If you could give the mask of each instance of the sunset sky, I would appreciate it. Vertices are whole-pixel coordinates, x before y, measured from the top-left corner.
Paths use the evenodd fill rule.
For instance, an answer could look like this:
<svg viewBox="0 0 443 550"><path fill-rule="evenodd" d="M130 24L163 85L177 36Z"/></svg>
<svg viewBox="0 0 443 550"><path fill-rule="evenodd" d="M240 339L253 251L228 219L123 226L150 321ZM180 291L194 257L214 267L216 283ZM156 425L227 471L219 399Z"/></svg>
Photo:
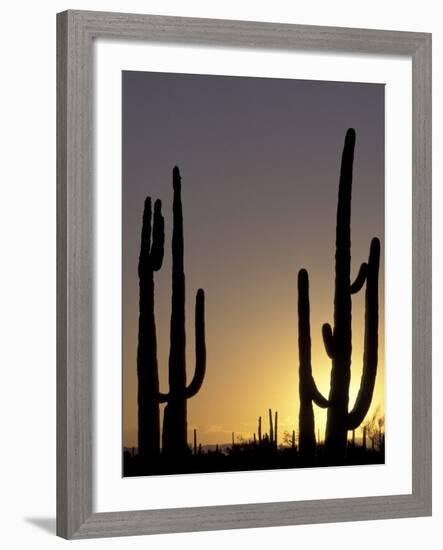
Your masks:
<svg viewBox="0 0 443 550"><path fill-rule="evenodd" d="M331 363L323 347L321 325L333 320L335 229L340 159L346 130L352 126L356 131L352 216L352 276L367 257L372 236L381 239L379 361L375 393L369 415L378 406L384 415L384 85L370 84L138 72L124 72L123 77L123 168L122 172L123 236L123 445L137 446L137 389L136 362L138 319L138 260L144 197L161 198L165 220L165 255L162 269L155 273L157 338L161 391L167 392L171 287L172 169L177 164L181 170L185 247L188 383L194 374L194 308L196 291L200 287L206 291L207 374L200 392L188 402L188 430L197 429L201 444L230 443L232 432L247 439L257 430L257 417L263 416L264 431L268 431L268 408L279 412L279 443L285 430L298 432L297 272L302 266L308 270L310 283L313 374L321 391L328 396ZM351 389L351 407L359 388L363 355L364 291L353 297L353 359ZM326 413L315 407L316 426L324 439Z"/></svg>

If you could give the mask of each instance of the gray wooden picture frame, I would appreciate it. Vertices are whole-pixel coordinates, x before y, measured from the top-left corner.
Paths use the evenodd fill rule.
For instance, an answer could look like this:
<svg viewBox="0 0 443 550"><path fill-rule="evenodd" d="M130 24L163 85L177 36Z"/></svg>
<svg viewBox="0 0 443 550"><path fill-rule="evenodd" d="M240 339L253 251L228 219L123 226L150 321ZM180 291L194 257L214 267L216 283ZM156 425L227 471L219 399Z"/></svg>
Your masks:
<svg viewBox="0 0 443 550"><path fill-rule="evenodd" d="M431 515L431 112L431 34L420 33L266 23L79 11L67 11L57 15L57 523L57 535L68 539L272 526L422 516ZM93 371L93 200L93 41L97 38L108 38L260 48L274 48L408 56L412 59L413 175L412 203L413 207L412 264L413 289L412 364L412 494L386 496L135 511L100 513L93 513L92 455L94 442L92 437Z"/></svg>

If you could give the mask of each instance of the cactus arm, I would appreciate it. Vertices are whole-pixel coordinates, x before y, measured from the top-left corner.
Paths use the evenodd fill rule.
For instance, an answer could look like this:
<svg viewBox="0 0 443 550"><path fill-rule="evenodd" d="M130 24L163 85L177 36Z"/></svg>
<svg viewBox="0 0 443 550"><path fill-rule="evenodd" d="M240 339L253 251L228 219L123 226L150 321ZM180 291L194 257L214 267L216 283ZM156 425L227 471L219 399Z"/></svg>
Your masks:
<svg viewBox="0 0 443 550"><path fill-rule="evenodd" d="M316 386L312 375L311 354L310 317L309 284L309 278L306 269L301 269L298 274L298 332L299 354L299 397L300 401L299 416L299 446L301 455L304 459L311 460L315 455L316 444L315 439L315 422L312 402L323 405L326 401L321 395Z"/></svg>
<svg viewBox="0 0 443 550"><path fill-rule="evenodd" d="M332 329L330 325L331 324L325 323L322 327L322 334L326 352L331 359L334 357L334 338Z"/></svg>
<svg viewBox="0 0 443 550"><path fill-rule="evenodd" d="M299 370L300 384L306 386L306 392L305 397L313 401L321 408L326 408L329 403L318 390L312 375L311 358L310 318L309 289L309 278L306 269L300 269L298 276L298 292L299 296L298 303L299 327L299 357L300 365Z"/></svg>
<svg viewBox="0 0 443 550"><path fill-rule="evenodd" d="M204 379L206 368L206 356L205 333L205 297L203 289L199 289L196 296L195 317L195 341L196 363L195 371L193 379L185 391L186 397L189 398L195 395L200 389Z"/></svg>
<svg viewBox="0 0 443 550"><path fill-rule="evenodd" d="M156 393L156 397L159 403L163 404L168 402L170 398L170 394L169 393L165 394L161 392Z"/></svg>
<svg viewBox="0 0 443 550"><path fill-rule="evenodd" d="M143 217L142 227L141 242L140 252L138 266L138 271L139 277L143 275L144 270L147 265L149 261L150 248L151 236L151 219L152 213L151 202L151 198L147 197L144 204Z"/></svg>
<svg viewBox="0 0 443 550"><path fill-rule="evenodd" d="M355 280L351 285L350 288L350 292L351 294L355 294L359 292L363 286L366 280L367 272L367 265L366 263L362 263L360 267L359 271Z"/></svg>
<svg viewBox="0 0 443 550"><path fill-rule="evenodd" d="M156 200L154 207L154 218L151 250L150 254L151 258L151 263L153 271L158 271L162 265L164 253L164 242L165 238L164 229L164 219L161 212L161 200Z"/></svg>
<svg viewBox="0 0 443 550"><path fill-rule="evenodd" d="M378 239L374 238L371 243L368 265L367 281L365 303L365 325L364 346L363 369L360 386L354 407L348 416L348 429L351 430L356 428L360 425L367 413L371 404L377 371L378 355L378 279L380 252L380 243Z"/></svg>
<svg viewBox="0 0 443 550"><path fill-rule="evenodd" d="M321 408L326 408L329 406L329 402L321 393L318 389L314 380L312 376L311 383L311 397L315 404Z"/></svg>

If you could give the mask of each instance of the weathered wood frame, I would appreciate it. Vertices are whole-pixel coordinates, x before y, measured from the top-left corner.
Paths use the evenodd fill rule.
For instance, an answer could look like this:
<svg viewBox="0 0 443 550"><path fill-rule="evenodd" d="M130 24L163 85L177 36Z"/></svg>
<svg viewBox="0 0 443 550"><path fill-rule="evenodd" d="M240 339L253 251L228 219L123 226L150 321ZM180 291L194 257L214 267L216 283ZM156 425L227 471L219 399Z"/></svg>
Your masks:
<svg viewBox="0 0 443 550"><path fill-rule="evenodd" d="M291 25L283 24L79 11L66 11L57 16L57 343L57 534L66 538L79 538L273 526L388 518L431 515L431 80L431 34L421 33ZM412 203L413 207L412 270L413 283L412 372L412 494L404 495L203 507L122 512L92 513L92 381L93 321L92 317L93 259L93 191L92 186L93 140L92 128L93 112L93 40L101 38L128 39L227 46L293 49L410 56L412 60L413 174Z"/></svg>

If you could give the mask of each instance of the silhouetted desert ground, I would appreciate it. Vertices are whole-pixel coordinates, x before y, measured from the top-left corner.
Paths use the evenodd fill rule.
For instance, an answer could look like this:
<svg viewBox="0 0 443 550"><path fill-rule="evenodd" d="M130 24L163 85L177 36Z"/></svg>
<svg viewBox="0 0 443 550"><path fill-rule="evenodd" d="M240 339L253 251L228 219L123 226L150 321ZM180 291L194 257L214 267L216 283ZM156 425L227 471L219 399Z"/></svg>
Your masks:
<svg viewBox="0 0 443 550"><path fill-rule="evenodd" d="M123 477L154 475L242 471L279 469L327 467L332 465L326 459L323 445L319 445L315 457L309 461L303 460L297 448L262 448L250 442L229 447L224 450L215 450L201 451L194 454L190 448L188 455L179 462L175 461L168 462L165 458L160 458L157 464L142 464L137 454L125 450L123 458ZM384 448L378 449L365 449L361 446L354 446L350 445L345 459L341 465L345 466L375 464L383 464L385 460Z"/></svg>

